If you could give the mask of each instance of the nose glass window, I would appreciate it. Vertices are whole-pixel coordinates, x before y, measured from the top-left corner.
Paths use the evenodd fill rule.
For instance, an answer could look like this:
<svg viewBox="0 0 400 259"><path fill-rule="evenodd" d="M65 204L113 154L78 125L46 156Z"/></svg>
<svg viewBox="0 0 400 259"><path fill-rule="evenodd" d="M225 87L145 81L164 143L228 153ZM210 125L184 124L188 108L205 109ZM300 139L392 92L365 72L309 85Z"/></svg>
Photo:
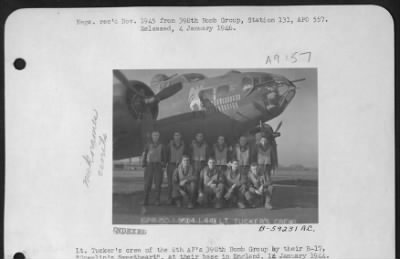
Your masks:
<svg viewBox="0 0 400 259"><path fill-rule="evenodd" d="M285 83L279 83L277 87L277 88L279 95L282 95L287 92L288 88L289 88L287 84Z"/></svg>
<svg viewBox="0 0 400 259"><path fill-rule="evenodd" d="M243 88L242 88L244 92L250 91L253 87L253 83L251 78L246 77L242 79L242 84Z"/></svg>
<svg viewBox="0 0 400 259"><path fill-rule="evenodd" d="M274 105L278 104L279 100L279 94L275 91L271 91L273 92L270 92L265 95L265 99L268 105Z"/></svg>

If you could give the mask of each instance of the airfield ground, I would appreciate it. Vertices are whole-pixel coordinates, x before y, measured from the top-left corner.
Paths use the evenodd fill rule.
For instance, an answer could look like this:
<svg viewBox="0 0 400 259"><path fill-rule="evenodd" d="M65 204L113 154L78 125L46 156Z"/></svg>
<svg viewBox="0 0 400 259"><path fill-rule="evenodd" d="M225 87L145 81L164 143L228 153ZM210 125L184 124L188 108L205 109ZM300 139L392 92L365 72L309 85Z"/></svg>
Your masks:
<svg viewBox="0 0 400 259"><path fill-rule="evenodd" d="M212 208L202 208L188 209L184 207L180 208L166 204L166 178L163 183L161 206L152 206L152 198L149 206L144 207L140 205L144 195L143 190L143 169L133 170L114 169L113 180L113 224L168 223L195 223L199 224L220 223L226 224L247 223L314 223L318 223L318 170L279 170L276 176L273 176L274 190L272 202L274 210L267 210L263 208L251 208L247 209L231 208L216 209ZM156 218L156 222L150 220Z"/></svg>

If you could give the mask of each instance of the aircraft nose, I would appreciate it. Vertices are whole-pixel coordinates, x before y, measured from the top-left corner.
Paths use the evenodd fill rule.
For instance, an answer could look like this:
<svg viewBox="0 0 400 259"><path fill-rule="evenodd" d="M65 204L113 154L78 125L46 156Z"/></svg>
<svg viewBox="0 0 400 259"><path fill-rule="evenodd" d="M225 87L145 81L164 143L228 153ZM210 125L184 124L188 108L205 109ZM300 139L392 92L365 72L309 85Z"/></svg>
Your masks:
<svg viewBox="0 0 400 259"><path fill-rule="evenodd" d="M265 107L268 111L273 113L281 110L286 107L287 104L291 101L294 96L295 92L295 86L290 82L278 82L271 87L267 87L267 91L264 98Z"/></svg>

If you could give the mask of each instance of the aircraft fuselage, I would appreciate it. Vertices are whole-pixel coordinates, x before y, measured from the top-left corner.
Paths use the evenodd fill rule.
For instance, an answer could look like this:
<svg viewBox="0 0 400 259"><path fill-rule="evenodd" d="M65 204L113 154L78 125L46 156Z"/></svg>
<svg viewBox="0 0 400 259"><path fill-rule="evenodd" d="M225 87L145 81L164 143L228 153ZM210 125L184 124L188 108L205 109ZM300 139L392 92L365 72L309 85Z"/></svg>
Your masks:
<svg viewBox="0 0 400 259"><path fill-rule="evenodd" d="M207 141L212 144L220 134L224 136L229 143L236 141L238 137L253 128L261 121L269 121L283 112L295 95L295 86L287 79L278 75L260 72L243 72L232 71L221 76L206 78L199 74L186 74L178 75L153 87L152 91L156 92L163 88L176 83L182 83L182 89L173 95L159 103L154 126L161 134L161 140L165 143L170 140L174 131L180 131L188 144L197 132L203 132ZM114 159L137 156L141 154L144 141L139 129L141 122L136 120L132 117L128 118L128 109L124 105L124 94L114 96L114 138L119 140L117 144L114 140ZM123 130L125 137L119 135ZM122 88L116 91L124 92Z"/></svg>

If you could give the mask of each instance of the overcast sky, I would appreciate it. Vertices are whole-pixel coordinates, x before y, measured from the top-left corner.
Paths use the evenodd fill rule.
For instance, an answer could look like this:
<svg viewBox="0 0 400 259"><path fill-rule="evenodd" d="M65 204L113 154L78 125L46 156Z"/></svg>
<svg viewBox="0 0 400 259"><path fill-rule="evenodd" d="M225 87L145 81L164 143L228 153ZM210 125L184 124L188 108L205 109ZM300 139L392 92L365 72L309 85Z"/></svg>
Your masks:
<svg viewBox="0 0 400 259"><path fill-rule="evenodd" d="M318 167L318 105L317 82L317 70L313 68L311 69L234 69L243 72L249 71L256 72L263 72L279 74L290 80L305 78L305 81L297 82L298 89L295 97L283 113L279 116L268 123L275 128L280 121L284 122L280 130L282 135L277 140L278 147L279 163L283 165L300 164L310 167ZM165 74L169 76L176 73L201 73L208 77L218 76L232 69L190 69L186 70L174 69L169 70L123 70L122 72L131 80L135 79L143 82L149 85L152 77L157 74Z"/></svg>

